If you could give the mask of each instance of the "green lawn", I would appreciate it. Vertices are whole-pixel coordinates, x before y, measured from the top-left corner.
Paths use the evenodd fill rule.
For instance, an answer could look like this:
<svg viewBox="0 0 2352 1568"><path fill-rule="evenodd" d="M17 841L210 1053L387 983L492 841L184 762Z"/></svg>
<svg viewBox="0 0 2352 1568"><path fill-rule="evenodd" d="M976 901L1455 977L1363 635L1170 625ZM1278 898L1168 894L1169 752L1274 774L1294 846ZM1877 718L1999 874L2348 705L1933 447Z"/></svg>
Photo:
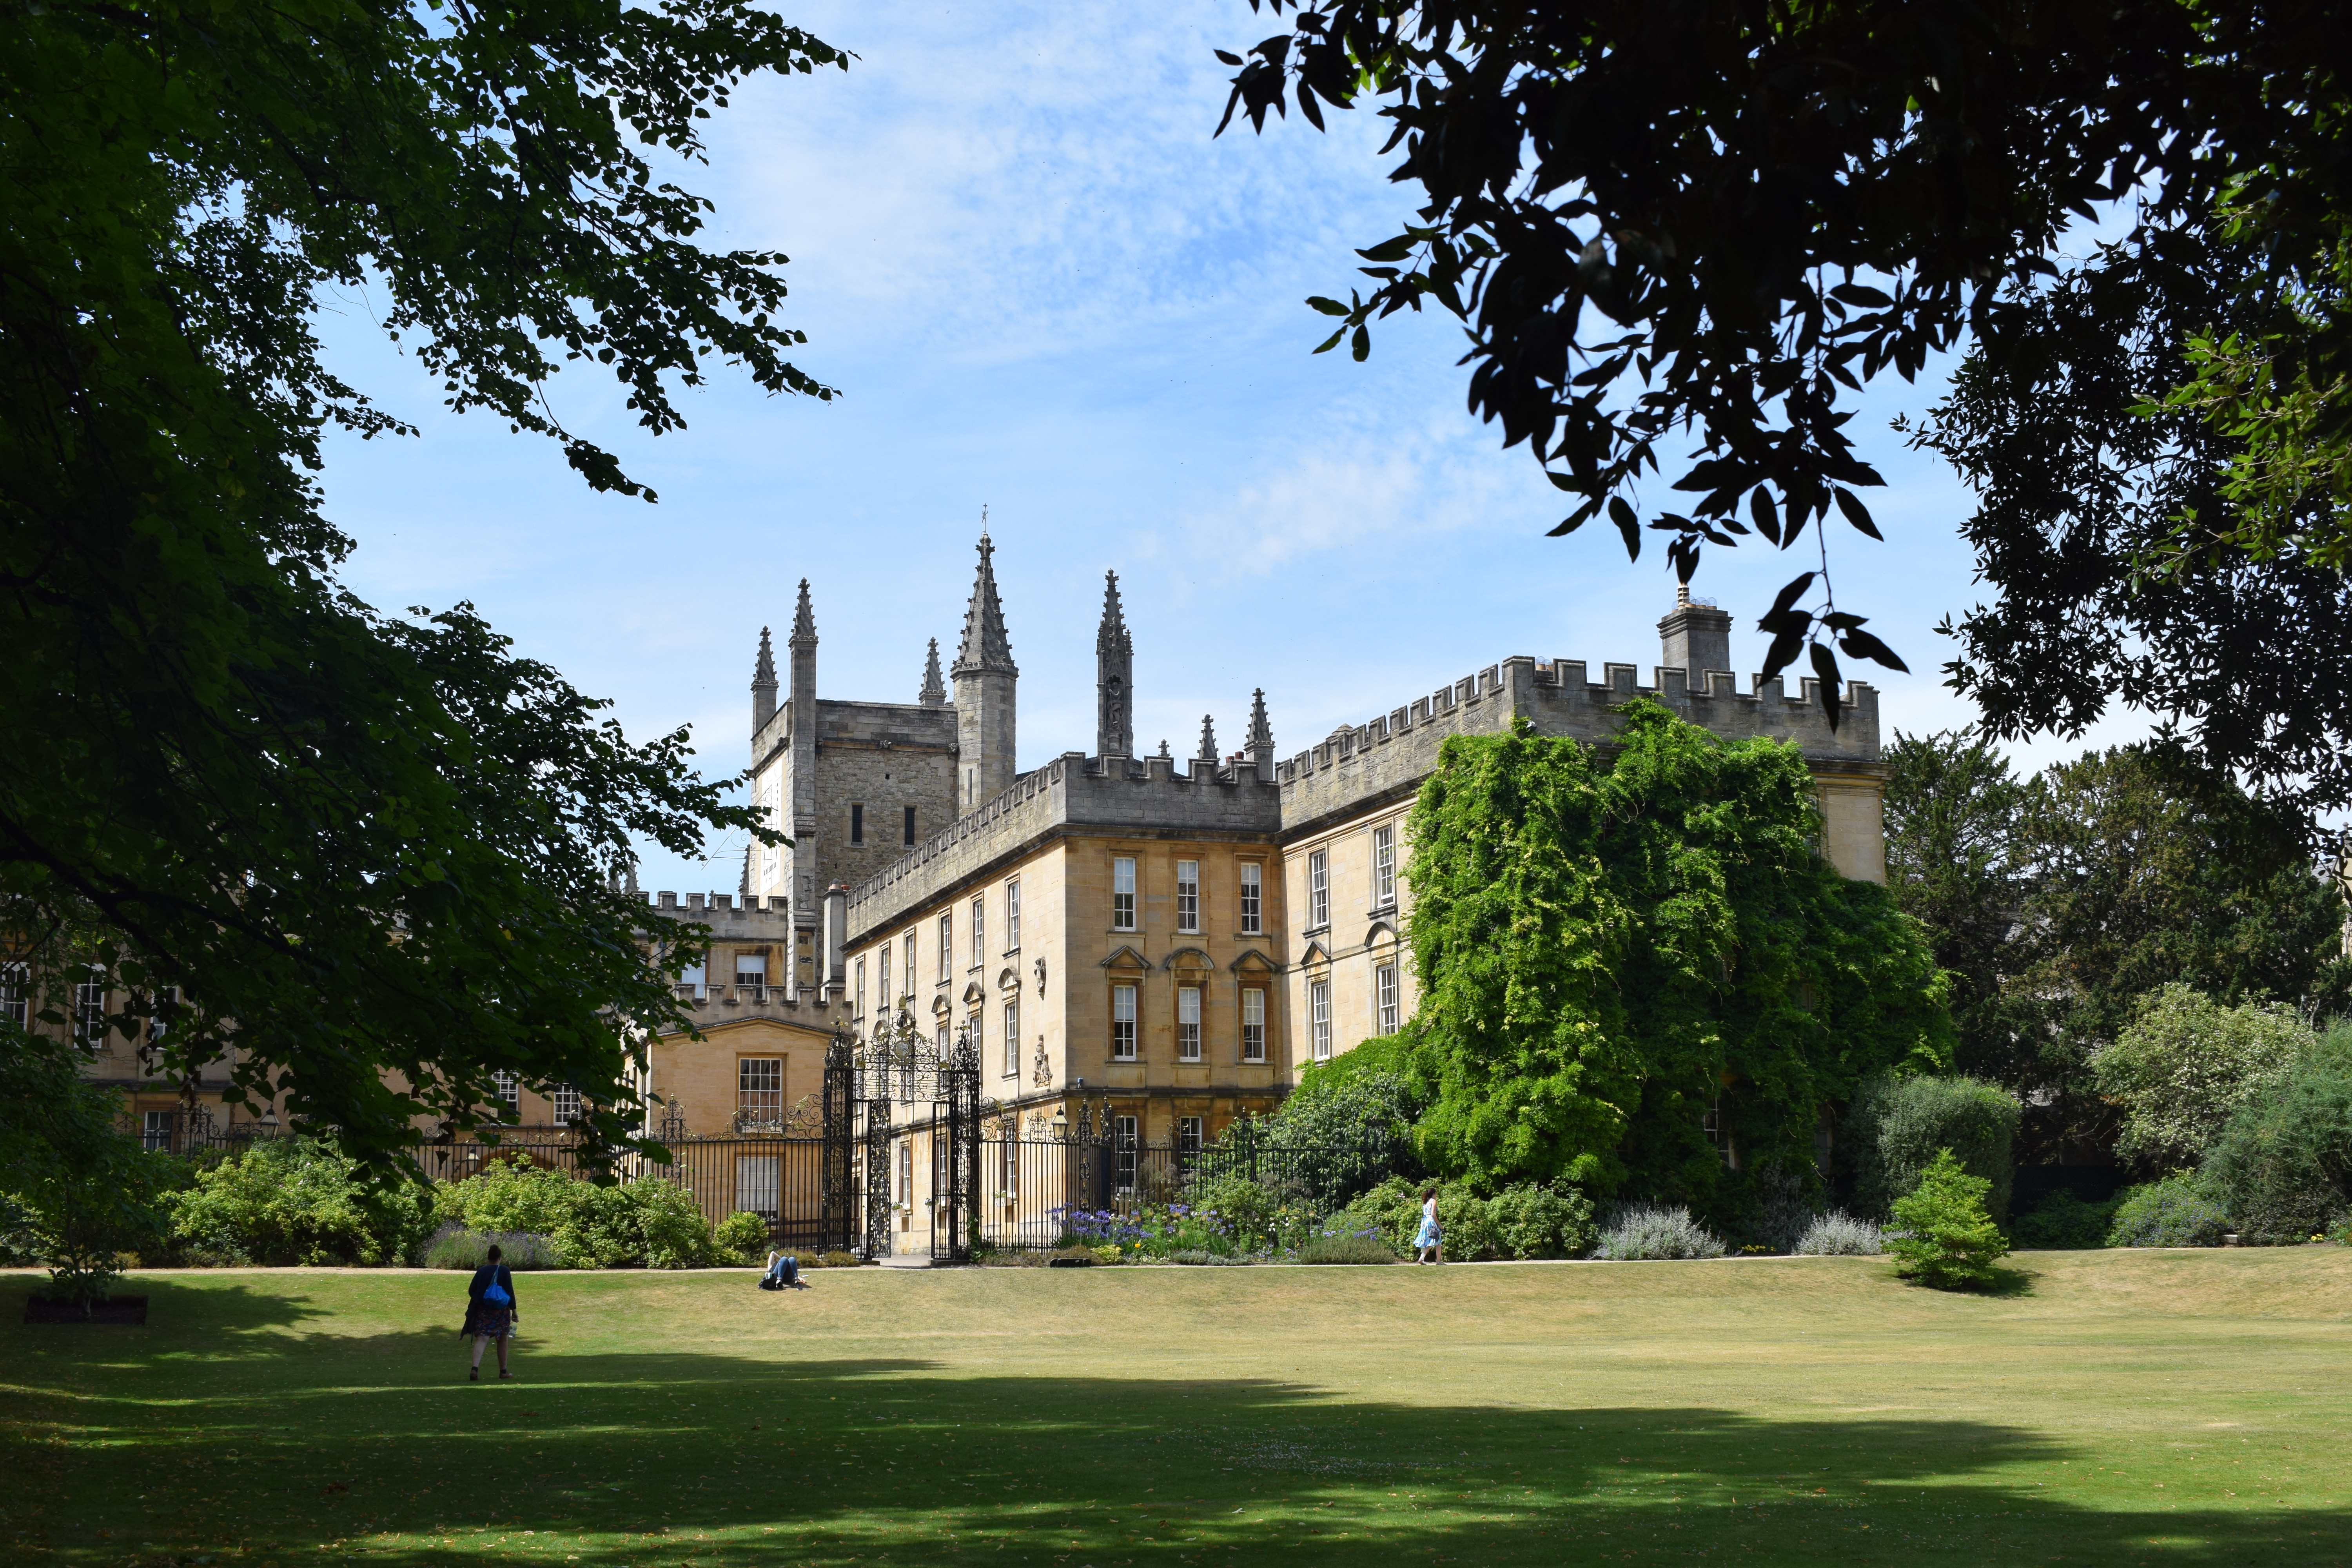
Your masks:
<svg viewBox="0 0 2352 1568"><path fill-rule="evenodd" d="M2026 1254L2011 1294L1961 1298L1901 1286L1880 1259L1360 1268L829 1271L799 1294L757 1293L748 1274L524 1276L518 1384L464 1383L460 1277L408 1272L262 1270L138 1275L153 1313L147 1329L31 1328L14 1321L24 1275L2 1279L0 1558L11 1563L457 1563L508 1557L589 1564L968 1562L1055 1564L1225 1563L1531 1563L1701 1557L1764 1562L2344 1563L2352 1552L2352 1250Z"/></svg>

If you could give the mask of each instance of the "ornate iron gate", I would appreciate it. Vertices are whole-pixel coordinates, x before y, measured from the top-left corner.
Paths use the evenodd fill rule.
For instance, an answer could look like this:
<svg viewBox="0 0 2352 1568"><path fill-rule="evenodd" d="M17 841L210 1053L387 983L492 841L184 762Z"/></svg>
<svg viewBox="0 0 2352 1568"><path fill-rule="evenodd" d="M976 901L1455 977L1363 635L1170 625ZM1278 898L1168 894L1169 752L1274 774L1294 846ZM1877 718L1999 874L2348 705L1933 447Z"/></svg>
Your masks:
<svg viewBox="0 0 2352 1568"><path fill-rule="evenodd" d="M921 1037L911 1016L903 1012L861 1048L837 1038L828 1054L826 1082L827 1224L843 1246L870 1258L896 1251L898 1215L911 1242L918 1203L914 1188L914 1144L919 1136L929 1142L929 1250L935 1261L969 1262L977 1229L981 1104L977 1054L962 1034L943 1052Z"/></svg>

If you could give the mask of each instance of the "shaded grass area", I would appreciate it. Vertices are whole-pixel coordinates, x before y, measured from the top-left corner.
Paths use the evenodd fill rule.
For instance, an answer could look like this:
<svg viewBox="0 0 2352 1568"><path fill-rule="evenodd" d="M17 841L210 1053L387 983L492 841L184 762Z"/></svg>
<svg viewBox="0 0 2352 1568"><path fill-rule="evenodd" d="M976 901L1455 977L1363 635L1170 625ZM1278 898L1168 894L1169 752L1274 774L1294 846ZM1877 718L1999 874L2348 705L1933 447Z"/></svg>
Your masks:
<svg viewBox="0 0 2352 1568"><path fill-rule="evenodd" d="M1899 1286L1880 1259L1371 1269L821 1271L807 1292L760 1294L745 1274L526 1276L517 1384L465 1384L461 1282L446 1275L293 1270L139 1275L153 1313L143 1330L0 1328L0 1558L29 1563L459 1563L512 1558L595 1565L978 1561L1076 1565L1204 1562L1546 1563L1717 1556L1756 1562L2342 1563L2352 1537L2351 1252L2313 1247L2273 1252L2024 1254L2007 1295L1956 1298Z"/></svg>

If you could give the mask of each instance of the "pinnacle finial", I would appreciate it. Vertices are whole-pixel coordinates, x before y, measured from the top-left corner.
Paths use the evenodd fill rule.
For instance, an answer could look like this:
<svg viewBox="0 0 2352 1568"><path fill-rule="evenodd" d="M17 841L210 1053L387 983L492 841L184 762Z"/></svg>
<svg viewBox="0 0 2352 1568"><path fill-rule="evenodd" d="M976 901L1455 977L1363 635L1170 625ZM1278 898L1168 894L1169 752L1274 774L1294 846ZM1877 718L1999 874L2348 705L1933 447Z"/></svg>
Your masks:
<svg viewBox="0 0 2352 1568"><path fill-rule="evenodd" d="M814 646L818 639L814 625L808 580L803 578L800 580L794 620L790 640L792 646Z"/></svg>
<svg viewBox="0 0 2352 1568"><path fill-rule="evenodd" d="M773 658L770 628L764 626L761 629L752 686L755 690L762 687L772 689L778 684Z"/></svg>
<svg viewBox="0 0 2352 1568"><path fill-rule="evenodd" d="M1274 742L1262 688L1254 691L1246 749L1254 761L1260 757L1271 758L1274 752Z"/></svg>
<svg viewBox="0 0 2352 1568"><path fill-rule="evenodd" d="M1016 674L992 569L992 544L984 531L976 545L980 559L971 596L968 605L962 643L951 672L960 677L967 673L989 671Z"/></svg>
<svg viewBox="0 0 2352 1568"><path fill-rule="evenodd" d="M1220 760L1213 730L1212 716L1204 714L1202 721L1200 750L1198 755L1198 760L1213 765Z"/></svg>
<svg viewBox="0 0 2352 1568"><path fill-rule="evenodd" d="M945 706L946 695L939 656L937 638L929 639L923 682L919 700L920 706L935 708Z"/></svg>

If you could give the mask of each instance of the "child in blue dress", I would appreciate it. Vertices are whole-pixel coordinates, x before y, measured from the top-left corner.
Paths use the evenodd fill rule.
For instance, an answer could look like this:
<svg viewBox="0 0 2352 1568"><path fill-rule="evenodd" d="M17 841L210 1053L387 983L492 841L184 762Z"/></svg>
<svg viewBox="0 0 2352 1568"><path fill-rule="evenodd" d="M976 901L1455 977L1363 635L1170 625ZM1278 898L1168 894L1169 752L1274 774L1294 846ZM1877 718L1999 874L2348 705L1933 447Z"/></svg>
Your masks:
<svg viewBox="0 0 2352 1568"><path fill-rule="evenodd" d="M1416 1264L1426 1263L1442 1264L1442 1231L1437 1215L1437 1189L1433 1186L1424 1190L1422 1216L1413 1244L1416 1254Z"/></svg>

